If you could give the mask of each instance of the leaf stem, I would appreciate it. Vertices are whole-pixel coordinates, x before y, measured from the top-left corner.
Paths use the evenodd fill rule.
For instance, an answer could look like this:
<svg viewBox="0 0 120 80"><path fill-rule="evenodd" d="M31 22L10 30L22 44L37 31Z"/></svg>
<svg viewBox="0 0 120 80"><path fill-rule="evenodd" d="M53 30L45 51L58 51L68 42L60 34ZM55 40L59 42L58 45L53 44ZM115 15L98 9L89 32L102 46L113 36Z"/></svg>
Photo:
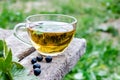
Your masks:
<svg viewBox="0 0 120 80"><path fill-rule="evenodd" d="M11 75L10 71L7 71L6 74L8 75L9 79L9 80L13 80L12 73Z"/></svg>

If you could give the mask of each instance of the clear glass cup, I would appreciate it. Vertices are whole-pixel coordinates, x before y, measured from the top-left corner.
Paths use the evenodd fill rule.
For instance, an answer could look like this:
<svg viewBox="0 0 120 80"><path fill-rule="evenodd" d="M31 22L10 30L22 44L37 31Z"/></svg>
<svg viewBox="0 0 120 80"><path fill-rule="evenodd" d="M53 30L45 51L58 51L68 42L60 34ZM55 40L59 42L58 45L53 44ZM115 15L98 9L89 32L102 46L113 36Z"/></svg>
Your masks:
<svg viewBox="0 0 120 80"><path fill-rule="evenodd" d="M32 15L27 17L25 23L20 23L15 26L14 31L14 35L20 40L25 43L29 45L32 45L40 54L45 55L55 56L62 53L68 46L70 43L73 37L76 30L76 26L77 20L76 18L71 16L59 14L35 14L37 15ZM29 40L26 40L19 36L18 31L19 33L20 28L25 28L27 31L30 41L29 43Z"/></svg>

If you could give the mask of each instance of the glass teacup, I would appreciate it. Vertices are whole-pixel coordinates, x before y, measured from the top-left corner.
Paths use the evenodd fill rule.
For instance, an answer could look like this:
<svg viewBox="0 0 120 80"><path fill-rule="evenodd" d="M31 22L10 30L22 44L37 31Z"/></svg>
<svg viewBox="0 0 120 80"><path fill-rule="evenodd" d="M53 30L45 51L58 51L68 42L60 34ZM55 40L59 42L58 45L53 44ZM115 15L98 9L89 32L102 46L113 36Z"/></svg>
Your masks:
<svg viewBox="0 0 120 80"><path fill-rule="evenodd" d="M32 45L40 54L45 55L55 56L62 53L68 46L72 39L74 35L76 29L76 25L77 21L76 18L75 18L71 16L59 14L35 14L37 15L32 15L26 18L26 23L20 23L15 26L14 30L14 34L17 38L25 43L30 44L32 43ZM27 30L28 34L30 38L31 43L20 38L17 33L19 31L20 27L25 27Z"/></svg>

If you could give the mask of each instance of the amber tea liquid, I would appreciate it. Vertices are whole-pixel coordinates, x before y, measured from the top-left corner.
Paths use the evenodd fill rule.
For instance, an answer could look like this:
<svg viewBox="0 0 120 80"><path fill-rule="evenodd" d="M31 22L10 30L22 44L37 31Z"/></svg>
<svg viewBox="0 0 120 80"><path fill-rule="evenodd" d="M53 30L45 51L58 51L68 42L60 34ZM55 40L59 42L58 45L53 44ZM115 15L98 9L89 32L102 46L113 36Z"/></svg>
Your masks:
<svg viewBox="0 0 120 80"><path fill-rule="evenodd" d="M68 45L72 39L75 31L72 25L68 25L68 23L61 22L47 21L42 21L40 22L35 22L34 24L30 25L29 29L28 27L28 32L31 38L31 41L33 45L37 50L39 52L41 53L39 54L48 55L55 55L61 53Z"/></svg>

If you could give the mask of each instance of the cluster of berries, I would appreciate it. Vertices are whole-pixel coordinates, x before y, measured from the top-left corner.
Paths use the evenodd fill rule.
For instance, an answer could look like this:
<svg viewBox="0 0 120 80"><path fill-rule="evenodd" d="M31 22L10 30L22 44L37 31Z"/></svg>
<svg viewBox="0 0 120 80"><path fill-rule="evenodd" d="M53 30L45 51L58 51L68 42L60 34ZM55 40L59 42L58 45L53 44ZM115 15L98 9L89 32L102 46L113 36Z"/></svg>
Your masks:
<svg viewBox="0 0 120 80"><path fill-rule="evenodd" d="M40 62L44 59L43 58L42 56L37 56L37 57L32 59L31 62L33 65L34 75L38 76L41 72L41 65L37 63L37 61ZM52 61L52 57L50 56L46 56L45 59L46 62L49 63Z"/></svg>

